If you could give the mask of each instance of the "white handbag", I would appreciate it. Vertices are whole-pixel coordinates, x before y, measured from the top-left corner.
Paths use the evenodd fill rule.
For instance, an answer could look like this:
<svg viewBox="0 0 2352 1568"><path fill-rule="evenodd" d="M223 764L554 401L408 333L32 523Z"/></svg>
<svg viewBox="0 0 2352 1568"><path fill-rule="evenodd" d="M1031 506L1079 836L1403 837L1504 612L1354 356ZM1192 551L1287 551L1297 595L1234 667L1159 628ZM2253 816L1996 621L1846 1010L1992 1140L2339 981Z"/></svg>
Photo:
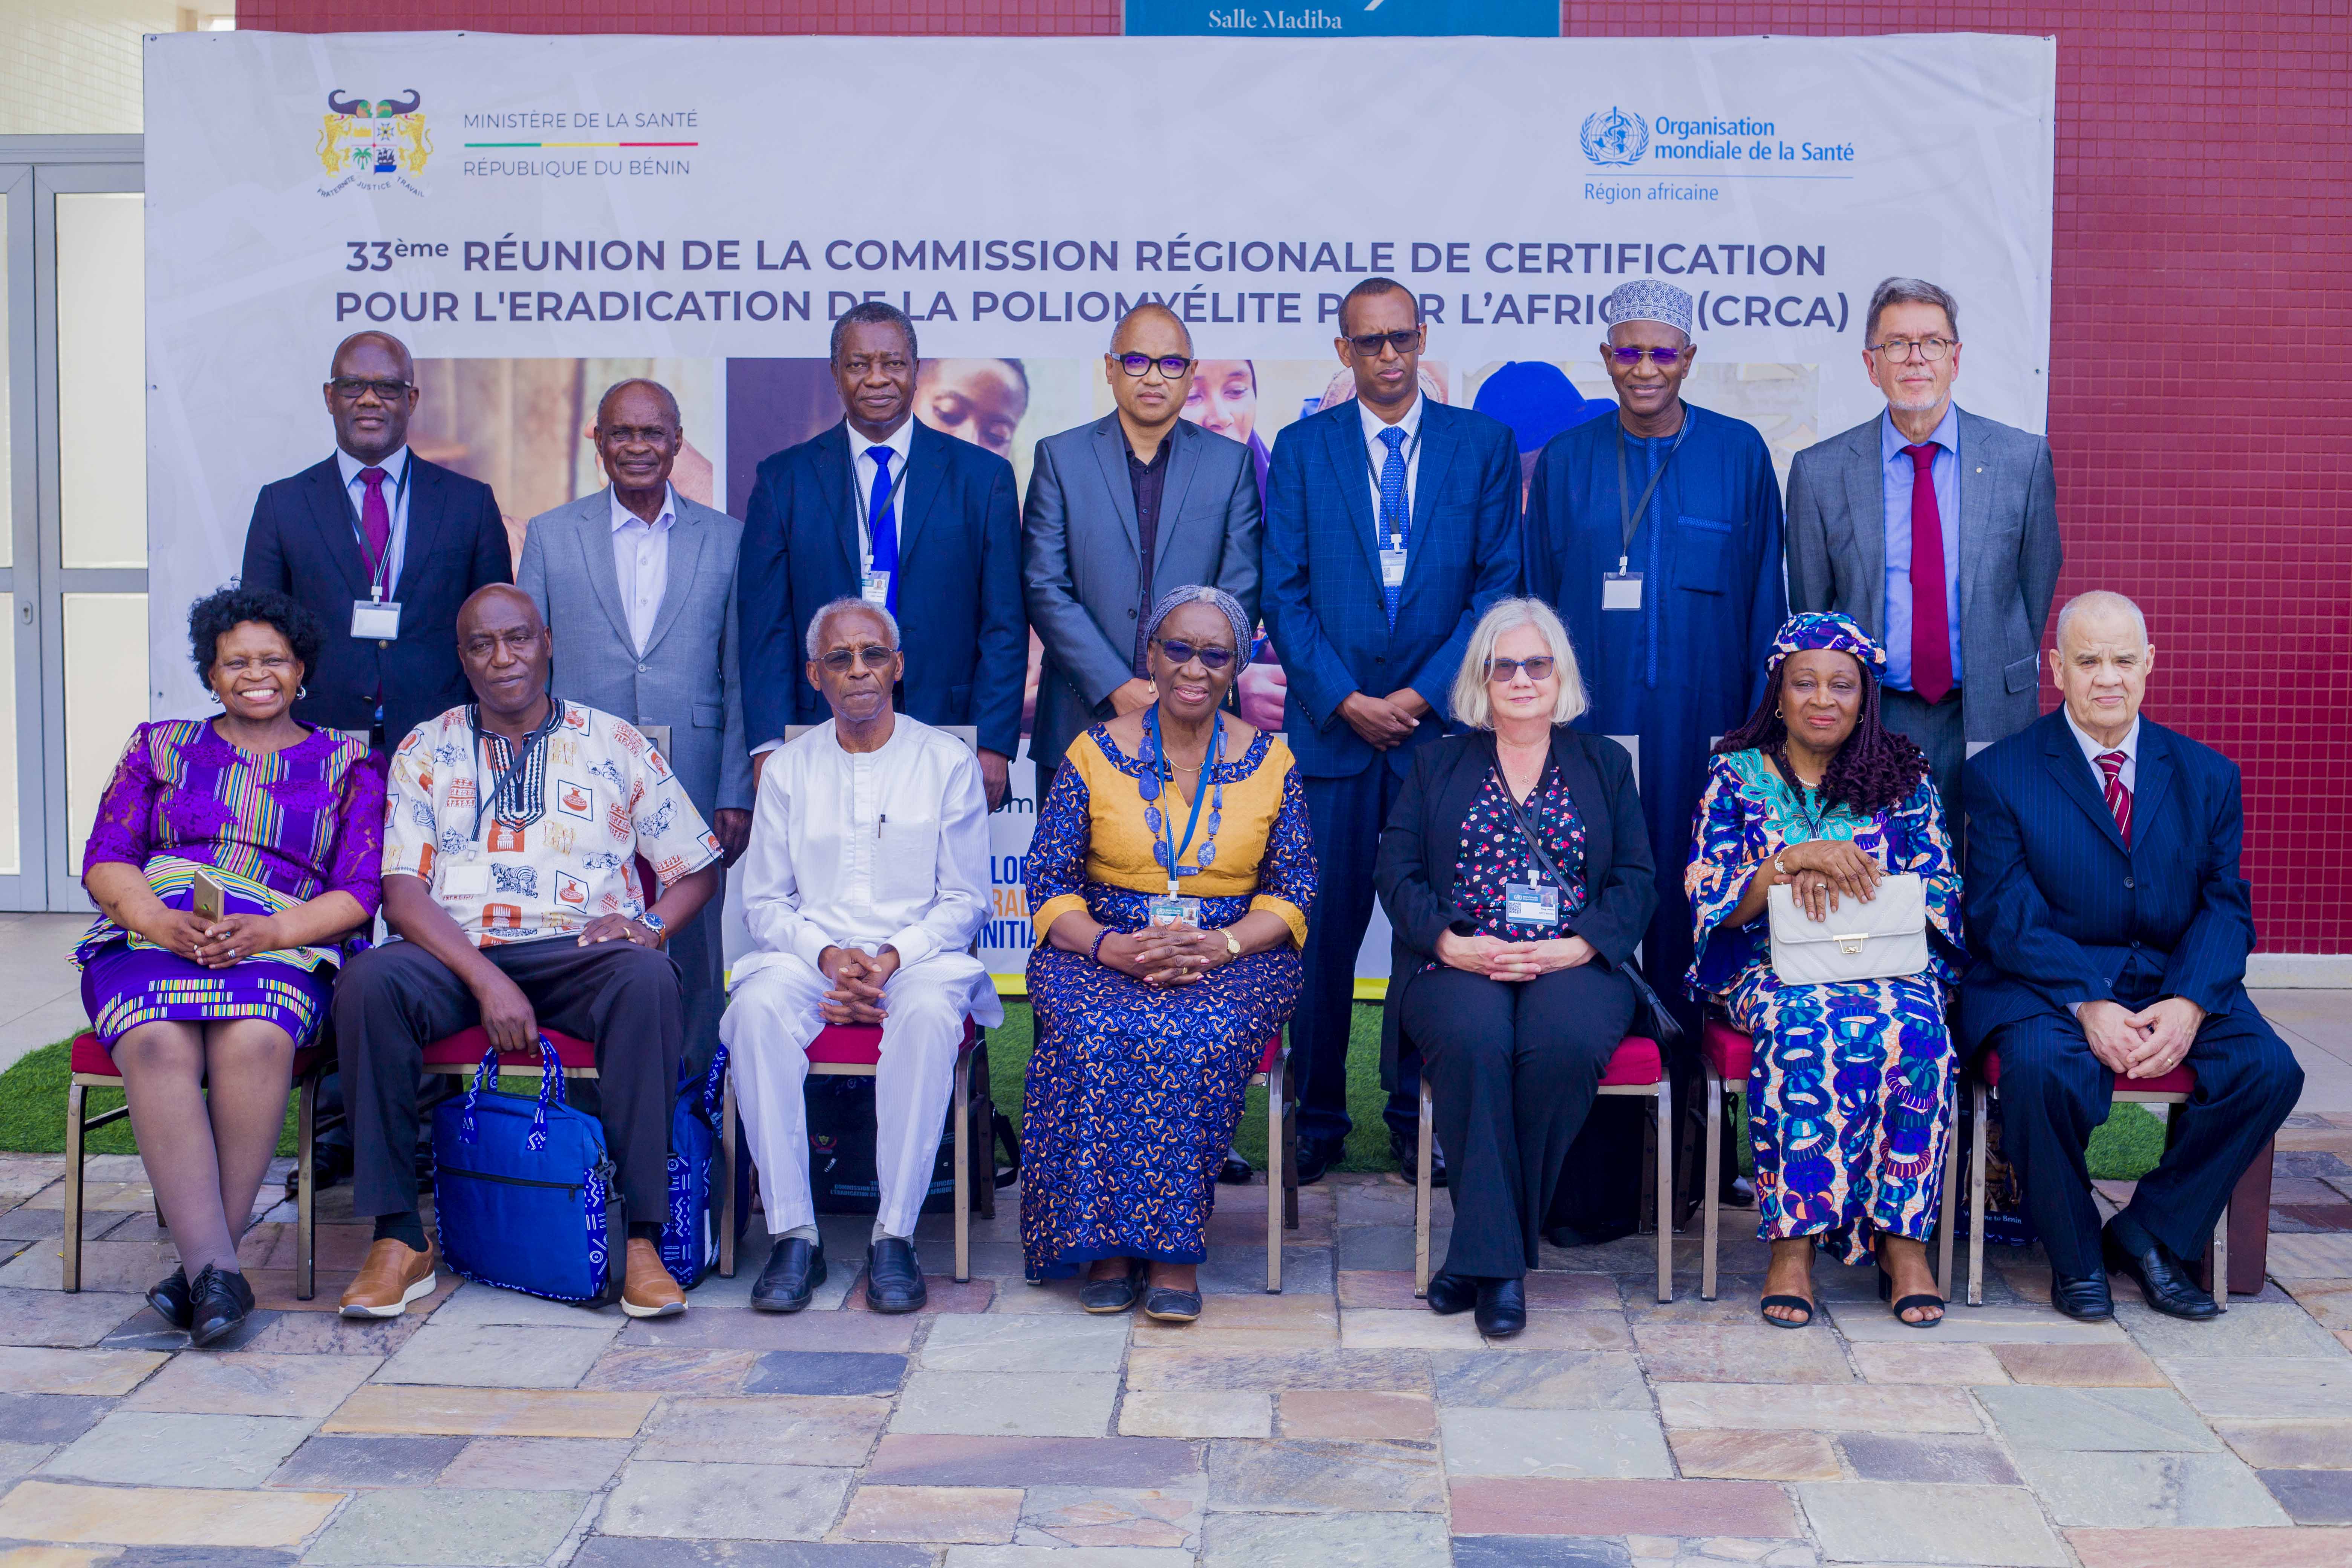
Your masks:
<svg viewBox="0 0 2352 1568"><path fill-rule="evenodd" d="M1776 973L1783 984L1817 984L1914 975L1927 968L1928 954L1923 880L1916 873L1883 876L1872 901L1863 902L1843 893L1824 921L1814 921L1794 897L1789 884L1776 883L1768 891L1771 955Z"/></svg>

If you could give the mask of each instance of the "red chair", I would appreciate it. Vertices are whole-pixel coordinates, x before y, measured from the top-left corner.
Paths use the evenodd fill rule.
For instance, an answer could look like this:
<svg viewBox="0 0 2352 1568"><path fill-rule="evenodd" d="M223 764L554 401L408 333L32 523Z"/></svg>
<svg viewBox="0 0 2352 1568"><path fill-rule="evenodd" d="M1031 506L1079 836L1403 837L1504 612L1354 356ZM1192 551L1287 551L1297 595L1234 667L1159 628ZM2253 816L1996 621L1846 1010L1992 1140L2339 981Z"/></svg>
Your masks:
<svg viewBox="0 0 2352 1568"><path fill-rule="evenodd" d="M1999 1050L1987 1050L1979 1059L1971 1084L1974 1126L1971 1139L1969 1184L1971 1225L1969 1252L1969 1275L1967 1300L1970 1306L1982 1305L1983 1241L1988 1162L1990 1098L1997 1091L2000 1075ZM2194 1072L2184 1064L2153 1079L2116 1079L2112 1098L2115 1102L2185 1106L2195 1088ZM2215 1229L2207 1259L2216 1303L2221 1310L2228 1310L2228 1252L2230 1212L2226 1205ZM2168 1144L2182 1125L2179 1116L2168 1116Z"/></svg>
<svg viewBox="0 0 2352 1568"><path fill-rule="evenodd" d="M127 1104L92 1116L87 1113L87 1095L92 1088L121 1089L123 1081L110 1055L94 1033L83 1032L72 1039L66 1131L62 1289L70 1293L80 1289L81 1228L84 1202L83 1163L87 1133L128 1117ZM341 1114L332 1115L321 1127L317 1115L318 1081L335 1058L331 1043L298 1048L292 1063L292 1081L297 1110L298 1151L297 1295L306 1300L314 1295L315 1253L315 1143L317 1133L341 1122ZM159 1227L168 1219L158 1211Z"/></svg>
<svg viewBox="0 0 2352 1568"><path fill-rule="evenodd" d="M1646 1037L1628 1037L1620 1043L1606 1068L1597 1092L1603 1096L1648 1097L1656 1100L1656 1224L1658 1256L1657 1299L1663 1302L1672 1300L1673 1128L1670 1082L1657 1042ZM1421 1082L1419 1108L1418 1167L1415 1184L1415 1297L1425 1297L1431 1273L1430 1239L1433 1193L1433 1101L1425 1068Z"/></svg>

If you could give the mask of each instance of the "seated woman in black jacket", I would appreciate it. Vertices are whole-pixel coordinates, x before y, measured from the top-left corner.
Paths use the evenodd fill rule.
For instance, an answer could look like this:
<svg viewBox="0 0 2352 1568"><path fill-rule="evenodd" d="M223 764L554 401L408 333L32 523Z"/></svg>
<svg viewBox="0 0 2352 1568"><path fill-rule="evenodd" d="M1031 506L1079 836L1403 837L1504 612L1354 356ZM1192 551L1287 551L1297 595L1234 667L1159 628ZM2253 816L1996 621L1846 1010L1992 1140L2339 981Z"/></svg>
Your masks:
<svg viewBox="0 0 2352 1568"><path fill-rule="evenodd" d="M1481 1332L1507 1335L1525 1326L1524 1273L1537 1263L1537 1238L1568 1151L1583 1123L1606 1066L1633 1016L1637 994L1625 971L1655 903L1654 862L1627 753L1616 742L1567 727L1588 706L1569 638L1554 610L1538 599L1497 602L1478 622L1451 697L1454 718L1471 730L1422 749L1389 820L1379 850L1375 883L1395 934L1383 1031L1384 1070L1394 1062L1401 1035L1418 1047L1434 1101L1435 1131L1447 1163L1454 1222L1444 1270L1431 1279L1426 1300L1440 1314L1475 1309Z"/></svg>

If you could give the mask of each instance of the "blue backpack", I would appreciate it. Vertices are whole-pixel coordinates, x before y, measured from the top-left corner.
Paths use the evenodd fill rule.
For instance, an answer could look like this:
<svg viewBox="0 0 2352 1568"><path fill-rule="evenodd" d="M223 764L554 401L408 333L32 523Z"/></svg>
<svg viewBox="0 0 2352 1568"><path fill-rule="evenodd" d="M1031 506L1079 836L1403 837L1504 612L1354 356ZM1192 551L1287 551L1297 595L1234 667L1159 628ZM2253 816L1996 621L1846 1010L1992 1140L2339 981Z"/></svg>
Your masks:
<svg viewBox="0 0 2352 1568"><path fill-rule="evenodd" d="M663 1263L681 1289L693 1289L718 1266L720 1255L719 1215L723 1181L737 1181L736 1221L739 1241L749 1214L748 1163L739 1156L737 1173L721 1173L718 1167L729 1052L722 1043L698 1084L688 1067L682 1064L674 1112L667 1164L667 1211L657 1246Z"/></svg>
<svg viewBox="0 0 2352 1568"><path fill-rule="evenodd" d="M498 1055L488 1049L464 1100L445 1100L434 1110L436 1231L443 1260L464 1279L594 1308L618 1300L624 1282L616 1251L625 1234L622 1201L600 1120L565 1104L564 1079L555 1048L541 1036L542 1081L536 1098L497 1090Z"/></svg>

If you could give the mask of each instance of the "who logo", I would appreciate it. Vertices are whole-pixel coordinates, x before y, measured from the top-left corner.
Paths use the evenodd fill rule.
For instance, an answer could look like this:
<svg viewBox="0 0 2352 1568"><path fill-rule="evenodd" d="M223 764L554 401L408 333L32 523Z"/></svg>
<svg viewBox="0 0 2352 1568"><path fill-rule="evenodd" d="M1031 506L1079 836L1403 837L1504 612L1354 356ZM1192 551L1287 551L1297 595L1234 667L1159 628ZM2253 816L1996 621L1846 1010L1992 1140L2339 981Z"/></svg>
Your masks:
<svg viewBox="0 0 2352 1568"><path fill-rule="evenodd" d="M424 192L414 182L423 172L433 150L418 89L409 89L404 97L373 101L330 90L316 150L322 170L331 177L342 176L320 189L321 195L332 195L352 184L372 192L389 189L395 184L420 196Z"/></svg>
<svg viewBox="0 0 2352 1568"><path fill-rule="evenodd" d="M1580 144L1590 162L1600 166L1626 166L1639 162L1650 144L1650 128L1644 117L1614 106L1608 110L1592 113L1582 121L1580 136Z"/></svg>

